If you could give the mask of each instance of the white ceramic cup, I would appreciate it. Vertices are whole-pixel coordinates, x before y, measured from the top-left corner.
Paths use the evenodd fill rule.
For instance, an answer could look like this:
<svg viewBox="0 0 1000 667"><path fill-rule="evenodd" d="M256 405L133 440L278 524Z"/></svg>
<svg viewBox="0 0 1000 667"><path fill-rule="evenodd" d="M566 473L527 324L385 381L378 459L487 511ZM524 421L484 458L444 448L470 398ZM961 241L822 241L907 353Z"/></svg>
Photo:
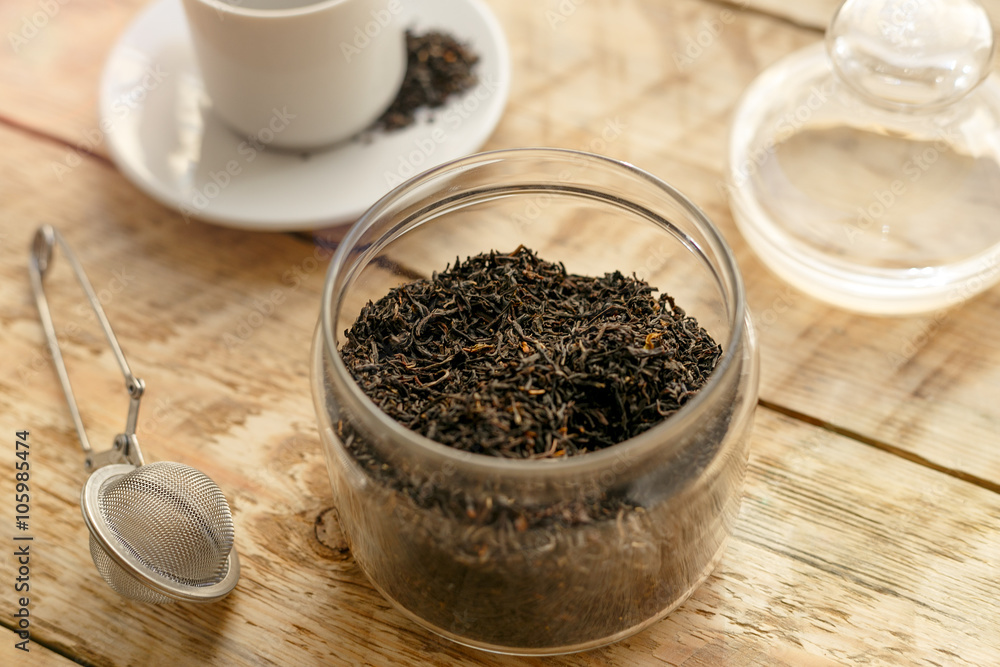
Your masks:
<svg viewBox="0 0 1000 667"><path fill-rule="evenodd" d="M322 147L352 136L369 126L394 100L406 70L406 50L401 0L183 0L204 84L216 115L239 133L254 137L273 137L268 143L280 148L303 149Z"/></svg>

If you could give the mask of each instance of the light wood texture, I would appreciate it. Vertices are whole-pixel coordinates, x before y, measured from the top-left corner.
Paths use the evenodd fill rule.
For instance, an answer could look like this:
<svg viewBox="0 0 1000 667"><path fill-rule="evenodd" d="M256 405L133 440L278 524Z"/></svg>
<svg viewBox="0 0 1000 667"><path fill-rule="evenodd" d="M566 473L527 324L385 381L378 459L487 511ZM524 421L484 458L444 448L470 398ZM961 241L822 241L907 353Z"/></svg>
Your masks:
<svg viewBox="0 0 1000 667"><path fill-rule="evenodd" d="M0 632L0 662L5 665L16 665L29 664L33 667L68 667L77 663L50 650L41 645L30 641L26 645L29 651L25 652L15 647L15 644L25 641L10 630L4 627Z"/></svg>
<svg viewBox="0 0 1000 667"><path fill-rule="evenodd" d="M338 539L308 385L308 357L326 259L299 237L238 232L191 222L145 198L109 164L99 144L60 180L52 170L96 124L96 85L104 55L141 3L70 0L23 49L0 48L0 311L4 334L0 368L0 424L7 431L32 430L32 529L37 547L33 637L40 645L28 664L60 663L56 652L93 665L247 664L539 664L543 661L488 656L441 641L407 621L372 589ZM609 648L545 663L672 665L989 665L1000 657L1000 383L1000 343L993 333L1000 310L998 289L936 316L881 321L834 310L790 289L769 274L740 240L719 187L728 119L742 89L769 63L821 37L805 10L830 3L777 3L742 12L691 62L677 61L705 23L731 7L703 1L591 0L582 3L491 1L511 40L515 76L510 107L488 147L550 145L589 149L631 161L672 183L708 211L733 245L746 280L762 348L764 408L760 409L740 526L717 573L678 611L646 632ZM149 385L139 430L150 458L188 463L205 471L225 489L235 512L243 578L234 594L218 605L156 608L124 602L105 586L91 564L77 496L86 478L76 438L44 346L27 279L27 247L33 228L44 221L60 226L84 262L135 370ZM112 359L92 318L78 308L76 288L62 264L49 283L59 331L77 322L81 330L65 337L65 352L93 441L105 443L122 427L127 402ZM1 32L16 31L38 2L0 2ZM277 293L281 299L259 325L249 316ZM0 526L13 525L12 503L0 502ZM12 499L11 475L0 474L0 498ZM9 557L0 576L11 581Z"/></svg>
<svg viewBox="0 0 1000 667"><path fill-rule="evenodd" d="M0 103L0 116L5 122L45 133L66 143L69 150L105 154L102 137L98 131L97 103L99 78L103 62L113 45L116 35L120 33L144 3L138 0L119 2L111 0L11 0L0 4L0 27L4 42L0 51L3 93Z"/></svg>
<svg viewBox="0 0 1000 667"><path fill-rule="evenodd" d="M739 9L752 11L770 16L779 17L803 27L809 27L819 30L824 30L827 26L836 10L843 4L841 0L808 0L792 2L785 0L715 0ZM995 28L1000 26L1000 3L996 0L979 0L980 4L984 6Z"/></svg>

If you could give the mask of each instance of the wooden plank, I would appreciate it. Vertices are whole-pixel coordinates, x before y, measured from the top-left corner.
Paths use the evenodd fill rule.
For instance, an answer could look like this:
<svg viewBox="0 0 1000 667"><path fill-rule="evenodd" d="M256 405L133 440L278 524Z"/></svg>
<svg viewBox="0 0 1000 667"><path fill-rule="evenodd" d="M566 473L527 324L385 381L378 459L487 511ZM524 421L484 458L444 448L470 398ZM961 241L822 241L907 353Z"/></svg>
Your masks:
<svg viewBox="0 0 1000 667"><path fill-rule="evenodd" d="M648 634L658 636L663 630L673 640L653 652L670 665L746 664L751 665L870 664L927 665L993 664L1000 648L1000 626L984 619L997 619L995 595L1000 567L1000 506L996 495L851 441L762 410L758 414L746 496L734 543L716 574L691 600ZM983 513L942 533L940 527L974 507Z"/></svg>
<svg viewBox="0 0 1000 667"><path fill-rule="evenodd" d="M5 665L22 665L28 667L66 667L77 663L31 640L26 644L27 652L19 649L14 645L25 641L6 626L0 630L0 662Z"/></svg>
<svg viewBox="0 0 1000 667"><path fill-rule="evenodd" d="M719 0L720 4L728 5L740 11L746 10L781 18L794 24L818 30L824 30L838 7L842 4L842 0L807 0L803 2L790 3L779 0Z"/></svg>
<svg viewBox="0 0 1000 667"><path fill-rule="evenodd" d="M799 2L788 2L784 0L713 0L719 3L729 5L740 10L749 10L763 14L781 18L798 25L815 29L820 31L825 30L836 10L843 4L843 0L806 0ZM996 0L979 0L980 4L984 6L995 28L1000 27L1000 3Z"/></svg>
<svg viewBox="0 0 1000 667"><path fill-rule="evenodd" d="M818 595L807 602L793 593L790 610L797 632L806 632L798 622L818 609L831 613L826 630L819 623L810 632L839 631L854 623L874 629L862 641L866 648L857 653L847 647L835 657L848 662L861 662L862 654L874 662L922 663L940 660L948 664L987 664L997 655L1000 627L979 626L978 607L990 618L996 618L992 600L1000 571L1000 518L997 495L898 460L883 469L884 455L876 450L811 430L789 440L784 437L788 421L762 419L758 421L757 444L772 438L782 444L775 447L760 445L751 461L753 483L747 495L739 538L842 578L850 592L837 615L837 599ZM942 515L953 510L962 515L968 510L978 514L972 521L962 518L946 536L937 530L954 519ZM871 607L852 596L856 592L864 599L872 590L889 595ZM955 658L947 653L967 641L971 642ZM935 638L934 625L948 638ZM781 598L774 596L771 604L782 605ZM802 539L811 545L803 552ZM755 587L759 594L766 586Z"/></svg>
<svg viewBox="0 0 1000 667"><path fill-rule="evenodd" d="M30 428L36 446L32 481L38 487L31 526L45 566L38 568L37 637L53 648L87 663L169 665L181 659L207 664L541 664L537 660L499 658L449 644L415 627L375 592L325 523L324 544L316 536L316 520L330 508L329 483L315 428L308 382L308 353L322 278L311 247L292 237L242 233L184 221L143 197L103 163L87 159L55 199L39 174L58 147L0 128L7 155L0 163L0 229L4 234L0 307L7 335L0 363L0 404L6 428ZM983 665L1000 650L1000 496L875 449L762 409L758 421L741 524L718 572L677 613L636 637L593 653L551 660L551 664L737 665L924 664ZM234 509L243 577L237 590L219 605L156 608L123 601L105 586L91 565L77 497L85 478L76 439L44 347L25 272L27 243L36 220L59 223L90 272L134 368L150 387L140 433L150 459L183 461L204 471L222 485ZM57 265L49 287L59 330L78 319L82 332L65 337L66 354L94 442L107 442L123 423L125 402L112 360L92 322L75 312L75 287ZM241 344L226 345L250 313L277 290L285 296ZM115 277L128 285L115 292Z"/></svg>
<svg viewBox="0 0 1000 667"><path fill-rule="evenodd" d="M0 33L5 37L0 53L0 120L54 136L69 144L74 152L79 149L104 155L104 138L99 126L97 110L98 84L104 61L118 36L139 9L146 4L143 0L10 0L0 4Z"/></svg>
<svg viewBox="0 0 1000 667"><path fill-rule="evenodd" d="M840 0L806 0L790 3L779 0L718 0L711 2L684 1L663 3L646 0L590 0L585 3L554 0L526 5L508 0L489 0L511 35L516 35L515 46L529 46L534 53L552 61L540 70L517 69L517 82L528 83L527 89L538 93L539 83L552 84L553 64L562 76L572 71L561 65L576 57L597 58L591 46L599 46L607 56L599 63L608 76L598 100L614 101L617 91L626 92L630 86L640 85L662 64L684 55L684 51L701 40L740 43L747 24L775 18L802 27L815 38L824 29ZM0 6L0 33L5 34L6 48L0 49L0 119L55 136L75 147L106 155L97 117L97 86L103 64L116 39L145 4L145 0L51 0L9 0ZM584 39L558 40L553 37L582 33L572 25L589 16L600 16L600 24L588 26ZM567 99L549 121L578 110L580 100ZM1000 0L987 0L985 4L995 25L1000 26Z"/></svg>

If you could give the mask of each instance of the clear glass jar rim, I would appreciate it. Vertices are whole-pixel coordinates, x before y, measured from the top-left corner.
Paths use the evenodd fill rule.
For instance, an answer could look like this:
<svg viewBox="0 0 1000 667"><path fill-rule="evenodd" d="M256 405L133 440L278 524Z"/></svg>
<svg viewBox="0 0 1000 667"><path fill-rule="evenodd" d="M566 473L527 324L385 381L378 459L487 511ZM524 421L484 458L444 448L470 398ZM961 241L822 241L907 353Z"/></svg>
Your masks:
<svg viewBox="0 0 1000 667"><path fill-rule="evenodd" d="M745 344L749 341L745 290L732 250L719 231L703 211L675 188L652 174L629 163L588 152L557 148L531 147L482 152L448 162L414 177L398 186L380 199L353 225L333 255L324 284L320 319L324 357L330 361L335 378L356 410L363 410L377 421L394 442L451 462L461 469L524 475L546 475L556 470L566 473L580 473L602 469L619 457L629 455L641 456L651 449L662 448L664 442L682 440L673 436L692 427L714 397L724 391L723 379L743 357ZM719 260L719 265L711 267L727 291L727 315L729 335L723 346L723 353L709 379L693 398L667 419L637 436L608 448L578 456L545 461L502 458L470 453L439 443L408 429L380 410L362 390L348 371L337 349L334 334L334 288L340 275L352 272L357 267L347 264L351 251L389 205L408 192L445 174L518 157L560 160L570 158L621 170L646 181L666 194L684 209L696 223Z"/></svg>

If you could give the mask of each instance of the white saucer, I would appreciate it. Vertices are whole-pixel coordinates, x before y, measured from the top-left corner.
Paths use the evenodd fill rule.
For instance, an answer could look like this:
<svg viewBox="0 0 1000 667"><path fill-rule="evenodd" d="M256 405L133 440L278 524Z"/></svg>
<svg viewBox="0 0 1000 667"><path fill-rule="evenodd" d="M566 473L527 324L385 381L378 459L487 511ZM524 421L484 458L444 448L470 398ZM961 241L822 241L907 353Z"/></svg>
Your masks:
<svg viewBox="0 0 1000 667"><path fill-rule="evenodd" d="M110 155L123 174L151 197L191 217L228 226L256 230L284 231L314 229L352 222L384 194L414 174L476 151L485 142L499 121L509 93L510 61L506 38L492 12L479 0L410 0L403 4L405 25L414 30L442 29L468 45L479 55L479 85L433 113L434 122L421 121L400 131L379 132L306 155L256 147L214 118L194 58L188 28L180 0L157 0L142 12L123 34L107 59L100 85L101 131L105 134Z"/></svg>

